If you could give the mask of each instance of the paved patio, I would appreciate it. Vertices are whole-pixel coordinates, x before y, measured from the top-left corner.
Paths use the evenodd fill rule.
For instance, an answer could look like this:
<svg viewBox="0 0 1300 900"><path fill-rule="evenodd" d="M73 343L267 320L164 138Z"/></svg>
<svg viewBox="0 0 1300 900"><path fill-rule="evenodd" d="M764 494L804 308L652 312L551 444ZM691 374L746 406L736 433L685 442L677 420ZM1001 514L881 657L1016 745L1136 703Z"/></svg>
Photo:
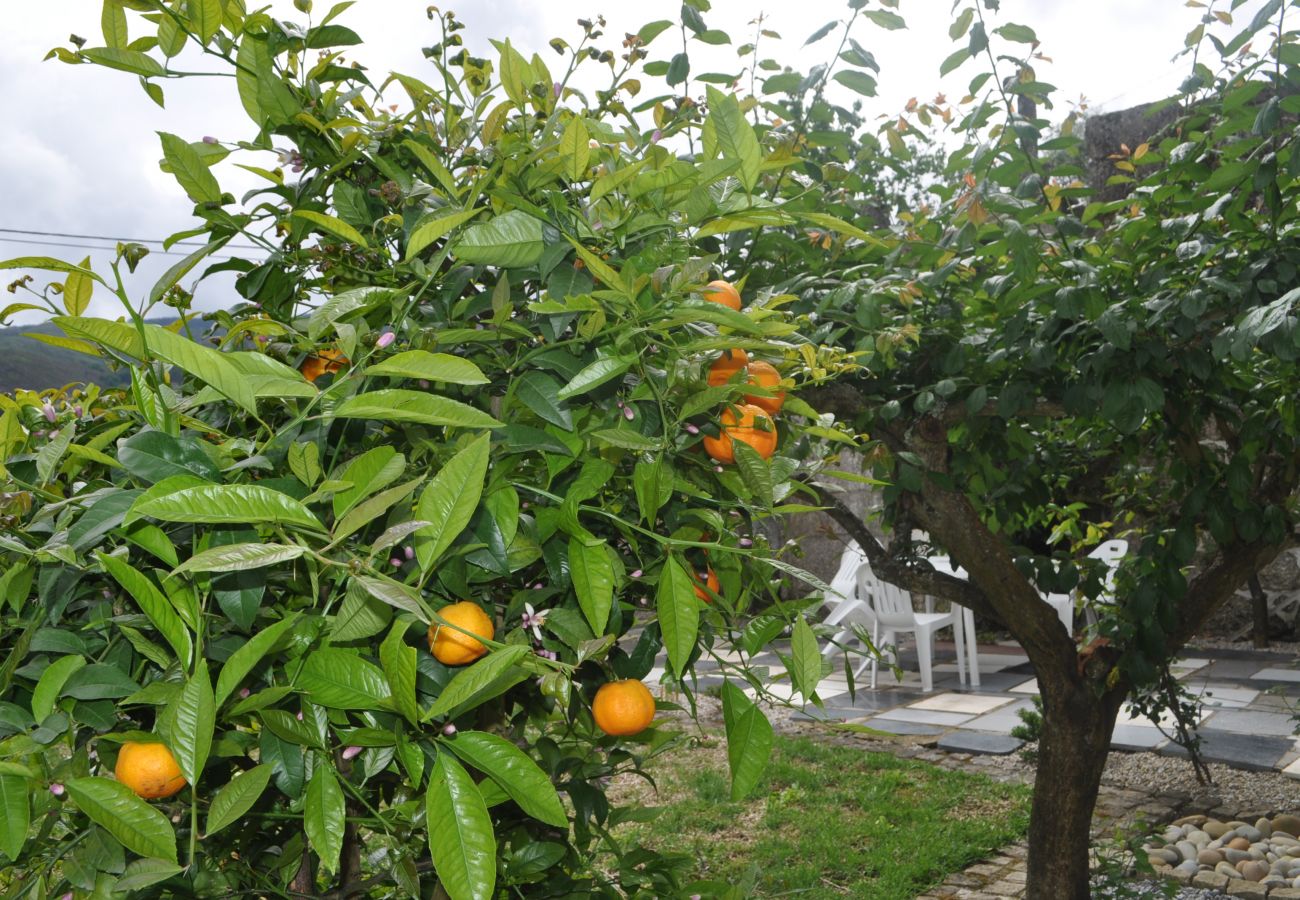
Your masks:
<svg viewBox="0 0 1300 900"><path fill-rule="evenodd" d="M1022 743L1009 732L1021 722L1017 712L1030 708L1037 688L1032 666L1017 644L979 645L981 686L960 685L953 644L936 644L933 692L922 692L915 655L905 647L902 654L903 681L882 667L875 690L869 689L866 671L851 694L838 656L837 669L818 686L821 708L810 704L795 717L860 724L884 732L935 737L938 748L954 752L1004 754L1014 752ZM1189 649L1189 656L1179 661L1174 671L1203 704L1199 731L1204 758L1239 768L1280 771L1300 780L1300 744L1291 710L1300 709L1300 661L1291 655L1261 651ZM1170 738L1169 720L1158 723L1127 709L1122 712L1112 740L1112 749L1186 755ZM716 662L700 661L696 689L706 691L722 686ZM751 664L784 673L784 667L773 651L756 657ZM781 696L791 696L788 682L776 681L770 689ZM661 677L662 669L655 669L647 679L653 683Z"/></svg>

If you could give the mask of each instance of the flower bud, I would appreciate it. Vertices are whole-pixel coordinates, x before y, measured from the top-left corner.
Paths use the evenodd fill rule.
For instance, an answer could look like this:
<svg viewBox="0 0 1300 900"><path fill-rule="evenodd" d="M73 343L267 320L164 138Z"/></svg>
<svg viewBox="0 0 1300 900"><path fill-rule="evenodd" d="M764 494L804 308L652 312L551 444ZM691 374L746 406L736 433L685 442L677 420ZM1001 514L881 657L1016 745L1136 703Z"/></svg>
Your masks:
<svg viewBox="0 0 1300 900"><path fill-rule="evenodd" d="M341 754L342 760L350 760L354 758L362 752L363 748L355 745L351 745L344 748Z"/></svg>
<svg viewBox="0 0 1300 900"><path fill-rule="evenodd" d="M408 545L403 548L403 554L407 560L413 559L414 555L414 551L412 546Z"/></svg>
<svg viewBox="0 0 1300 900"><path fill-rule="evenodd" d="M46 420L52 423L56 421L57 417L57 413L52 404L47 399L42 406L42 412Z"/></svg>
<svg viewBox="0 0 1300 900"><path fill-rule="evenodd" d="M642 577L643 573L642 569L636 569L631 573L630 578L638 578Z"/></svg>
<svg viewBox="0 0 1300 900"><path fill-rule="evenodd" d="M403 564L403 560L400 558L395 556L389 559L389 564L394 568L400 568Z"/></svg>
<svg viewBox="0 0 1300 900"><path fill-rule="evenodd" d="M457 732L456 726L452 723L447 723L442 730L443 736L454 736Z"/></svg>
<svg viewBox="0 0 1300 900"><path fill-rule="evenodd" d="M748 548L753 546L753 541L748 538L740 538L738 542L739 546L743 548Z"/></svg>
<svg viewBox="0 0 1300 900"><path fill-rule="evenodd" d="M62 797L65 792L65 786L61 783L53 782L49 785L49 789L52 794L57 797Z"/></svg>
<svg viewBox="0 0 1300 900"><path fill-rule="evenodd" d="M696 425L689 423L684 425L684 429L688 434L695 435L699 434L700 429Z"/></svg>
<svg viewBox="0 0 1300 900"><path fill-rule="evenodd" d="M380 335L376 341L376 347L380 349L386 348L392 344L396 338L395 332L387 331Z"/></svg>

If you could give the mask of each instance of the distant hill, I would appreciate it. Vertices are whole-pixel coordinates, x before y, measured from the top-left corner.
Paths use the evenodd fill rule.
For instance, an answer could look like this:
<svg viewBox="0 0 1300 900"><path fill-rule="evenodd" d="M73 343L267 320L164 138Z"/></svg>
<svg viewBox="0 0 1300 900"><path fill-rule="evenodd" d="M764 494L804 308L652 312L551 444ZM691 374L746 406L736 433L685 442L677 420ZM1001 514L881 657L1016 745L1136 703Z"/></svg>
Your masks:
<svg viewBox="0 0 1300 900"><path fill-rule="evenodd" d="M45 343L31 336L36 333L64 336L62 331L52 324L0 328L0 392L12 392L22 389L38 391L78 382L93 383L107 387L122 387L130 384L130 376L126 369L110 370L106 362L102 359ZM153 324L165 325L171 320L160 320Z"/></svg>

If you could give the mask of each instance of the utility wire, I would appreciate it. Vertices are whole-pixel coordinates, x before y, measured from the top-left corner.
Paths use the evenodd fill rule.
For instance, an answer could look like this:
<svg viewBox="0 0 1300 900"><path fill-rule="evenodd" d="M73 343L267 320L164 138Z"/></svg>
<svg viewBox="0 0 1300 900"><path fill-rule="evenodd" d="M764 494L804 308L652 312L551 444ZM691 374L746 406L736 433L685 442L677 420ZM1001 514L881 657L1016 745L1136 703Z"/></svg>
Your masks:
<svg viewBox="0 0 1300 900"><path fill-rule="evenodd" d="M113 246L103 246L57 241L50 241L28 238L20 238L0 236L0 242L5 242L29 245L51 246L76 249L112 252L117 248ZM149 252L154 254L184 256L188 254L179 251L155 249L151 248ZM235 256L213 253L211 258L231 259Z"/></svg>
<svg viewBox="0 0 1300 900"><path fill-rule="evenodd" d="M154 239L130 238L113 236L52 232L24 229L0 228L0 233L36 236L96 240L132 243L151 244L165 244L164 240ZM251 245L228 244L224 247L231 249L262 250L266 249ZM178 241L171 246L204 246L206 242L194 241Z"/></svg>

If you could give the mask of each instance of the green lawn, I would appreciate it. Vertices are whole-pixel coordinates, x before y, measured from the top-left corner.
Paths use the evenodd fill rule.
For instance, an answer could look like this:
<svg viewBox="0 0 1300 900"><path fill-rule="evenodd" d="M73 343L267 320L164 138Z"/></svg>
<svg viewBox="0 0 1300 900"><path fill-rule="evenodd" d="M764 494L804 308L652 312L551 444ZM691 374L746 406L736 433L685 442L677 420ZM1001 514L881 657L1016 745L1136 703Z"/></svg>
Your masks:
<svg viewBox="0 0 1300 900"><path fill-rule="evenodd" d="M802 738L778 737L766 780L748 801L730 802L725 752L720 740L670 754L652 770L659 791L640 785L629 789L648 805L664 807L662 813L649 823L631 826L621 835L662 851L676 851L698 859L697 877L735 886L734 896L819 898L868 897L874 900L910 900L947 876L1023 835L1027 827L1029 789L923 763Z"/></svg>

